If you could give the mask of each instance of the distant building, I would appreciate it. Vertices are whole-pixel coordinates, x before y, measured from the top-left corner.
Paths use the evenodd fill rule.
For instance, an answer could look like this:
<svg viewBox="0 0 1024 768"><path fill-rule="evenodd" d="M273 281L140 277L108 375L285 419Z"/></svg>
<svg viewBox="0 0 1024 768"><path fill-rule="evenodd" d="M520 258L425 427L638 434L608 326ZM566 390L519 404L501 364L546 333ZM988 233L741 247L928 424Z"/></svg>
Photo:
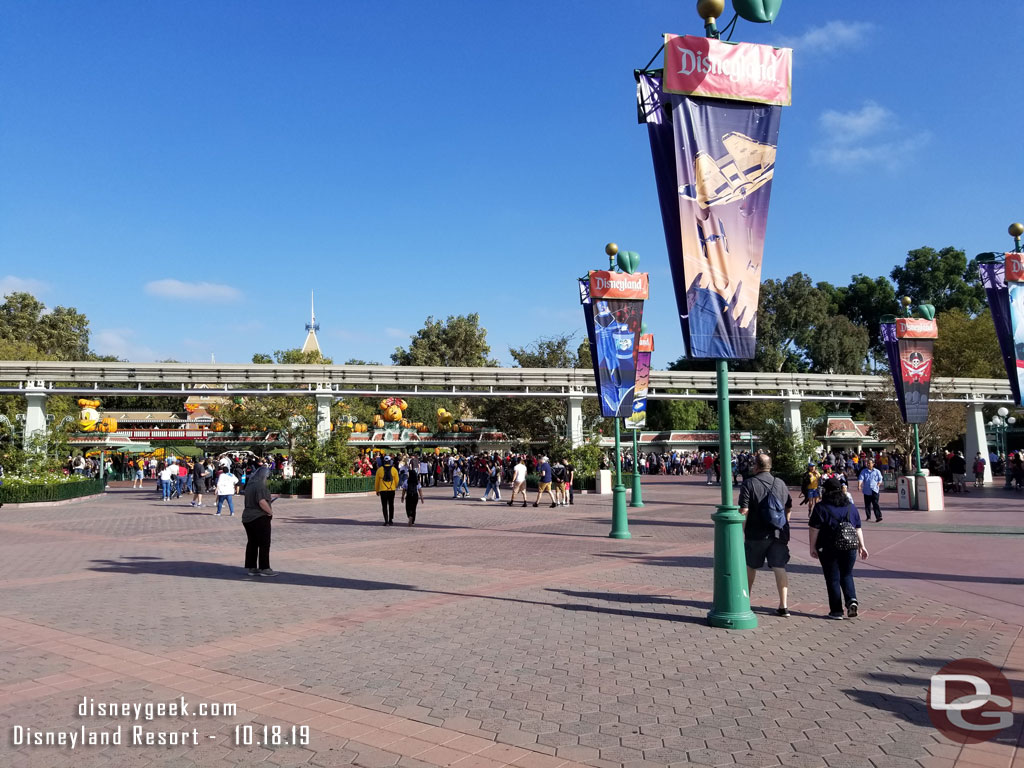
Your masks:
<svg viewBox="0 0 1024 768"><path fill-rule="evenodd" d="M315 352L322 355L316 334L320 326L316 323L315 316L315 310L313 302L313 294L311 291L311 322L306 324L307 336L301 348L301 353Z"/></svg>

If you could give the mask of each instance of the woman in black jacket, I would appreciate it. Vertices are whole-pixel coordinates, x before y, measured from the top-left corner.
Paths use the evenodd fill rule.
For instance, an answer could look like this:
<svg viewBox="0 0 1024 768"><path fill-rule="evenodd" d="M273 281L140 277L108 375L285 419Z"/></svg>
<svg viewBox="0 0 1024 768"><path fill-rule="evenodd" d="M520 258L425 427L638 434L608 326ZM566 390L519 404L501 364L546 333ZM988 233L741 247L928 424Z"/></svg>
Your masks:
<svg viewBox="0 0 1024 768"><path fill-rule="evenodd" d="M858 604L852 571L858 555L865 560L869 554L865 546L861 521L857 508L847 495L840 481L831 477L824 482L822 499L817 503L808 521L809 533L810 557L820 560L827 587L830 612L828 618L840 620L845 618L843 608L845 597L846 613L851 618L858 616Z"/></svg>

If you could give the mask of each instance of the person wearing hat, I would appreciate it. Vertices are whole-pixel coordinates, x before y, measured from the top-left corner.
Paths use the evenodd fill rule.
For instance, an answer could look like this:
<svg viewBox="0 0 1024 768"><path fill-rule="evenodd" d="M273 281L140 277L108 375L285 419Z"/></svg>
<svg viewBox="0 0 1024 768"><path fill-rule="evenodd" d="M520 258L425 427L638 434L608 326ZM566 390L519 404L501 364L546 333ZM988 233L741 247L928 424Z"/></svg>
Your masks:
<svg viewBox="0 0 1024 768"><path fill-rule="evenodd" d="M380 497L385 526L393 525L395 506L395 496L399 483L399 474L393 465L393 461L391 455L384 455L381 466L376 471L374 487L376 494Z"/></svg>
<svg viewBox="0 0 1024 768"><path fill-rule="evenodd" d="M858 555L867 560L868 554L865 544L861 521L857 507L849 498L842 484L837 478L830 478L824 481L822 499L817 505L808 523L810 556L820 561L825 579L829 603L828 618L839 620L858 616L859 609L854 581L852 572ZM855 539L843 534L843 528L847 534L855 533ZM846 617L843 611L844 603L846 607Z"/></svg>

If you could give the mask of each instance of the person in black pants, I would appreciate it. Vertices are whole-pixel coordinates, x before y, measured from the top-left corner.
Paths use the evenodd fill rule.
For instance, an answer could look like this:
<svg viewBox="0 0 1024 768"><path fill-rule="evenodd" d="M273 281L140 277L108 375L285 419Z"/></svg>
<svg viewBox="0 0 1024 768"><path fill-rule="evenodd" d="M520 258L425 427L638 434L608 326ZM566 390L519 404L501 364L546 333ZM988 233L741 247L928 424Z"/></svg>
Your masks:
<svg viewBox="0 0 1024 768"><path fill-rule="evenodd" d="M393 525L395 495L399 482L399 475L393 464L391 456L387 455L383 460L382 466L377 471L375 477L375 492L380 497L385 526Z"/></svg>
<svg viewBox="0 0 1024 768"><path fill-rule="evenodd" d="M273 577L278 574L270 568L269 553L271 540L272 498L266 485L268 470L264 463L248 479L244 494L245 505L242 516L242 521L248 538L245 554L245 567L249 576Z"/></svg>
<svg viewBox="0 0 1024 768"><path fill-rule="evenodd" d="M822 499L816 504L808 522L810 556L820 562L826 583L830 611L827 618L841 620L845 618L843 613L844 599L848 618L858 617L859 609L853 575L853 571L858 555L867 560L868 552L865 546L861 520L857 508L848 498L839 480L832 477L824 481ZM848 549L836 543L840 524L845 522L856 530L857 548Z"/></svg>
<svg viewBox="0 0 1024 768"><path fill-rule="evenodd" d="M422 487L419 475L415 472L410 472L408 480L408 485L406 490L405 505L409 526L415 525L416 513L418 503L423 500L422 491Z"/></svg>

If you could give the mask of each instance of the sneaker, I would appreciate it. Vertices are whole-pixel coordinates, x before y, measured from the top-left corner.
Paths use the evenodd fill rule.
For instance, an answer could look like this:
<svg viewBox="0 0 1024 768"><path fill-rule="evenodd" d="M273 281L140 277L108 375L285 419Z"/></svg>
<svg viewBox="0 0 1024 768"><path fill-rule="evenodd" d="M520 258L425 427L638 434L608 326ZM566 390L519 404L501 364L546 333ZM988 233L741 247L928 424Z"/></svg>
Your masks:
<svg viewBox="0 0 1024 768"><path fill-rule="evenodd" d="M195 502L190 502L190 506L194 507L196 506Z"/></svg>
<svg viewBox="0 0 1024 768"><path fill-rule="evenodd" d="M781 617L790 617L790 610L786 607L781 607L776 609L776 614Z"/></svg>
<svg viewBox="0 0 1024 768"><path fill-rule="evenodd" d="M259 576L266 577L274 577L278 575L278 572L268 568L269 569L262 569L257 572Z"/></svg>
<svg viewBox="0 0 1024 768"><path fill-rule="evenodd" d="M512 505L513 507L513 500L512 502L511 500L507 502L507 505L511 507Z"/></svg>
<svg viewBox="0 0 1024 768"><path fill-rule="evenodd" d="M558 506L556 503L552 503L548 506L550 506L550 508L554 508Z"/></svg>
<svg viewBox="0 0 1024 768"><path fill-rule="evenodd" d="M534 504L533 502L533 507L538 507L538 503L536 501ZM524 501L524 505L525 507L525 503Z"/></svg>
<svg viewBox="0 0 1024 768"><path fill-rule="evenodd" d="M858 616L858 606L857 602L853 602L848 606L847 612L848 618L854 618Z"/></svg>
<svg viewBox="0 0 1024 768"><path fill-rule="evenodd" d="M481 497L480 500L480 501L485 502L489 501L487 500L489 499L485 497Z"/></svg>
<svg viewBox="0 0 1024 768"><path fill-rule="evenodd" d="M214 512L215 516L221 516L221 513L220 512L216 512L215 514Z"/></svg>
<svg viewBox="0 0 1024 768"><path fill-rule="evenodd" d="M829 613L827 618L833 620L843 620L847 617L841 612L837 613Z"/></svg>
<svg viewBox="0 0 1024 768"><path fill-rule="evenodd" d="M254 568L245 569L247 570L247 575L250 576L257 576L259 572L258 571L258 570Z"/></svg>
<svg viewBox="0 0 1024 768"><path fill-rule="evenodd" d="M527 506L527 502L524 501L522 505L523 508L526 508Z"/></svg>

